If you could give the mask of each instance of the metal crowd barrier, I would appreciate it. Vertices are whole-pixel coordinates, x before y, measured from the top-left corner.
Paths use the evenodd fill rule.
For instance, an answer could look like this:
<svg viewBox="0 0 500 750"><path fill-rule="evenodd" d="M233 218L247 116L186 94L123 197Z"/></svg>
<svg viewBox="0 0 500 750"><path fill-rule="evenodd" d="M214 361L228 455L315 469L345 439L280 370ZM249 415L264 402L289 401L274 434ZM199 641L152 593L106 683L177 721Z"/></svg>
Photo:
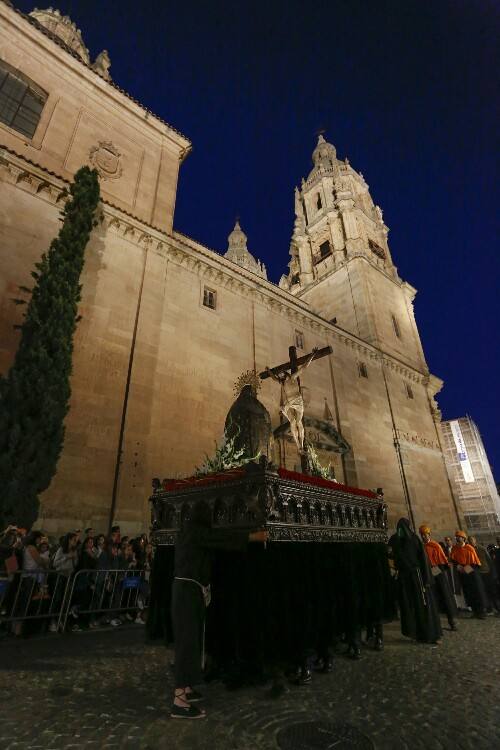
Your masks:
<svg viewBox="0 0 500 750"><path fill-rule="evenodd" d="M52 570L19 571L6 578L0 578L0 624L39 620L48 620L56 624L57 631L65 632L69 615L73 614L77 617L108 614L112 616L120 613L135 611L141 608L141 595L145 607L149 589L148 571L122 570L81 570L70 577Z"/></svg>
<svg viewBox="0 0 500 750"><path fill-rule="evenodd" d="M42 570L19 571L6 578L0 579L0 623L13 622L11 623L36 620L49 620L54 621L59 629L61 620L64 610L64 604L69 583L69 577L56 571Z"/></svg>
<svg viewBox="0 0 500 750"><path fill-rule="evenodd" d="M62 630L66 629L67 620L73 610L79 615L117 614L139 609L139 598L142 593L146 599L148 586L146 578L146 571L126 570L80 570L73 577L67 594L62 621Z"/></svg>

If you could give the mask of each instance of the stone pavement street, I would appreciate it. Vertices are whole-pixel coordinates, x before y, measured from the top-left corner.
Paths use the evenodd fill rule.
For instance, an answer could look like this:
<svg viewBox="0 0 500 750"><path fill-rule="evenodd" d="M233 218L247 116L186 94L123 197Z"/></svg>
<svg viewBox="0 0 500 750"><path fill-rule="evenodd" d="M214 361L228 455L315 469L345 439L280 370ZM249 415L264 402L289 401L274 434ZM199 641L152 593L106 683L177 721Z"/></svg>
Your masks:
<svg viewBox="0 0 500 750"><path fill-rule="evenodd" d="M366 735L377 749L446 750L492 750L500 747L500 618L491 617L484 621L461 619L459 633L446 632L442 646L415 645L401 638L397 622L386 628L386 648L382 654L364 649L362 661L353 662L338 654L332 675L316 675L311 686L293 687L278 700L267 699L265 687L227 691L220 683L205 687L208 719L194 722L171 720L168 713L172 685L168 667L171 656L160 643L145 642L144 628L137 626L115 630L3 641L0 645L0 750L126 750L278 750L277 733L286 726L303 721L347 722ZM326 740L322 747L346 748L355 746Z"/></svg>

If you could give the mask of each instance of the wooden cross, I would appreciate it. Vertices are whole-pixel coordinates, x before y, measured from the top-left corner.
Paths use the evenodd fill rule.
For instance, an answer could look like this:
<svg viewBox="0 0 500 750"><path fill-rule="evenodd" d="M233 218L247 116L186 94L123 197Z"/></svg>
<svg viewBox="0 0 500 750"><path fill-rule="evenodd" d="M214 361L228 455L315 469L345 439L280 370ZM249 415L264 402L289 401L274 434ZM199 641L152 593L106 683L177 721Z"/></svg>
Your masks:
<svg viewBox="0 0 500 750"><path fill-rule="evenodd" d="M299 366L310 360L311 354L310 354L297 357L296 346L289 346L289 361L280 365L270 368L270 371L277 375L289 370L292 374L297 372ZM312 359L313 361L326 356L329 356L333 351L331 346L328 346L316 351ZM263 380L269 377L269 373L264 371L258 375Z"/></svg>

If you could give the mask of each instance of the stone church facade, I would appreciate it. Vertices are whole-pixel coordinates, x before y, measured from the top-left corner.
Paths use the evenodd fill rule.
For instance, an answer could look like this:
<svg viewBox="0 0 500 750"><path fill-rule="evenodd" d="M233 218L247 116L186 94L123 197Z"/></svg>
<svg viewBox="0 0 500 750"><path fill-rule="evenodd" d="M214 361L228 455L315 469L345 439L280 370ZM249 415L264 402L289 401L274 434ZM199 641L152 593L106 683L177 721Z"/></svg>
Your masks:
<svg viewBox="0 0 500 750"><path fill-rule="evenodd" d="M289 271L276 286L267 279L266 269L248 250L246 237L238 223L230 234L226 253L214 251L173 229L173 220L179 168L192 146L187 138L131 98L111 80L108 52L103 51L92 64L78 28L56 11L37 11L27 17L0 1L0 372L8 371L19 340L13 326L22 316L11 300L20 285L29 285L31 269L57 233L64 189L82 163L93 165L99 170L102 195L101 220L88 245L82 281L81 321L76 333L71 406L66 423L66 440L55 478L43 496L39 524L51 534L87 525L104 530L112 519L131 533L148 527L151 477L190 475L222 435L225 417L234 397L232 387L242 372L286 362L292 343L300 353L331 345L334 354L310 365L302 379L306 397L307 433L324 461L332 461L338 481L351 485L384 489L392 525L402 514L432 524L437 533L451 532L459 522L441 451L440 413L434 398L443 383L428 370L413 312L414 289L400 278L391 258L382 211L373 204L365 178L337 156L334 146L321 137L313 154L313 169L295 194L295 221L290 248ZM270 411L274 426L279 424L279 396L277 384L266 379L258 396ZM290 439L276 441L277 458L293 470L299 462ZM331 452L335 432L346 452Z"/></svg>

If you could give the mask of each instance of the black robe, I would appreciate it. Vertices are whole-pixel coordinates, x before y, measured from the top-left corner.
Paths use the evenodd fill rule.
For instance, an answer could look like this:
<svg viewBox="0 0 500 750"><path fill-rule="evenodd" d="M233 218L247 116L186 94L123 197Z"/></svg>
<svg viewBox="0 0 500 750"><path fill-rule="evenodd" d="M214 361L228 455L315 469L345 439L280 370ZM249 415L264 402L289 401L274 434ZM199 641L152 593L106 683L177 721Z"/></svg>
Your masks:
<svg viewBox="0 0 500 750"><path fill-rule="evenodd" d="M390 538L389 545L398 573L398 601L400 609L401 625L402 634L418 641L432 643L436 642L443 635L438 612L432 588L431 574L426 553L421 541L411 529L407 519L400 519L397 526L397 533Z"/></svg>
<svg viewBox="0 0 500 750"><path fill-rule="evenodd" d="M433 576L433 581L435 594L439 607L440 611L446 614L449 623L451 626L458 614L457 608L454 596L450 587L448 575L449 566L442 565L440 574L436 576Z"/></svg>
<svg viewBox="0 0 500 750"><path fill-rule="evenodd" d="M212 550L224 550L243 551L248 543L249 531L228 529L214 529L209 526L210 521L203 517L203 510L201 506L193 512L193 517L178 534L175 547L175 560L174 579L172 585L172 604L171 611L175 652L175 686L181 688L198 684L202 681L202 664L204 651L205 607L203 588L211 583ZM196 517L197 510L200 518Z"/></svg>

